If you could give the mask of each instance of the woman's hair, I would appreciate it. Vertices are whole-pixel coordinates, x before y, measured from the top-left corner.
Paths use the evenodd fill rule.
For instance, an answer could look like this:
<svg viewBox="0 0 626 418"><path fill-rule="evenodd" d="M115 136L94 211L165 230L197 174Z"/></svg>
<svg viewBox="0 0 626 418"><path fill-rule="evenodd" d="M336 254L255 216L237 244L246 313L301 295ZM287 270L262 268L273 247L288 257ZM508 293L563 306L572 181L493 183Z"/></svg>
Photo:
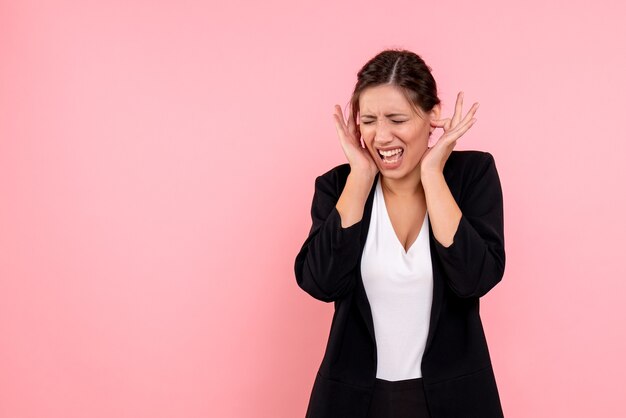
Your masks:
<svg viewBox="0 0 626 418"><path fill-rule="evenodd" d="M350 102L352 119L356 127L360 95L366 88L386 84L397 86L415 109L419 107L425 112L430 111L436 105L440 103L437 93L436 83L431 73L431 69L420 56L410 51L402 49L386 49L368 61L360 70L357 75L357 81Z"/></svg>

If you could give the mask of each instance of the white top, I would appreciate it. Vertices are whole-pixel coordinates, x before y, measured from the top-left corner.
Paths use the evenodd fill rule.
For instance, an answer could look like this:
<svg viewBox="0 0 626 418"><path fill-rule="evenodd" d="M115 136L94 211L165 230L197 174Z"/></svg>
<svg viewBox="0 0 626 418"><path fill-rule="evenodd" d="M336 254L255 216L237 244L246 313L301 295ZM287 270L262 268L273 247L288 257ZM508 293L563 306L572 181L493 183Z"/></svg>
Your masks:
<svg viewBox="0 0 626 418"><path fill-rule="evenodd" d="M422 377L421 362L428 333L433 290L433 276L430 252L429 229L429 220L427 211L418 237L407 252L395 233L387 211L379 175L376 187L368 233L361 261L361 274L372 312L377 348L377 378L393 381Z"/></svg>

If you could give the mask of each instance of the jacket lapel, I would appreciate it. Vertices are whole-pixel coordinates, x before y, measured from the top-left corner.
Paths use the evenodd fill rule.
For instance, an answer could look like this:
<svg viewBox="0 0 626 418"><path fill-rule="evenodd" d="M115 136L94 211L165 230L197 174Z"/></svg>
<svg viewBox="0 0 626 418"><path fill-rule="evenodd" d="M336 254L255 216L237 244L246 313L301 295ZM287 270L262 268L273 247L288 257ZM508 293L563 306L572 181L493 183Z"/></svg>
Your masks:
<svg viewBox="0 0 626 418"><path fill-rule="evenodd" d="M381 173L377 173L364 207L363 222L360 243L360 253L357 270L357 280L355 291L356 304L360 311L374 344L375 342L375 334L371 309L363 283L360 268L362 254L366 241L369 229L376 186ZM425 348L424 356L428 352L435 330L441 310L441 306L443 295L443 281L442 272L436 254L436 249L434 243L434 237L431 225L429 221L429 233L430 249L433 272L433 300L431 310L429 330Z"/></svg>

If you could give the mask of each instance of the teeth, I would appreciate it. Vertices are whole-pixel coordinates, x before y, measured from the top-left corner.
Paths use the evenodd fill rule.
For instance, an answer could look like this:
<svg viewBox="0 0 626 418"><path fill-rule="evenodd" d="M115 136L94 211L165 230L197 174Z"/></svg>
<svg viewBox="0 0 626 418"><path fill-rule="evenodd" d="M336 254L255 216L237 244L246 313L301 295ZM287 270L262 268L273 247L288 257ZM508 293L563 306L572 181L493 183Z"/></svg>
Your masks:
<svg viewBox="0 0 626 418"><path fill-rule="evenodd" d="M387 151L379 150L379 153L382 155L387 157L392 156L401 152L403 150L400 148L396 149Z"/></svg>

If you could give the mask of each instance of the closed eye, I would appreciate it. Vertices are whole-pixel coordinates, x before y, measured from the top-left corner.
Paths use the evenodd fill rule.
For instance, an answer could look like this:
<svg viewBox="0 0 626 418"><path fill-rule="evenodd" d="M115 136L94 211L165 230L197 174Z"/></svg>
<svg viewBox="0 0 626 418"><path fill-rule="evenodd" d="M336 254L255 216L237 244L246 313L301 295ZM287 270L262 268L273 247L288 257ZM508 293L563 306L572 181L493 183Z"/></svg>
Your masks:
<svg viewBox="0 0 626 418"><path fill-rule="evenodd" d="M372 121L361 121L362 124L368 125L374 122ZM407 121L400 121L392 120L392 122L396 124L400 124L405 122Z"/></svg>

